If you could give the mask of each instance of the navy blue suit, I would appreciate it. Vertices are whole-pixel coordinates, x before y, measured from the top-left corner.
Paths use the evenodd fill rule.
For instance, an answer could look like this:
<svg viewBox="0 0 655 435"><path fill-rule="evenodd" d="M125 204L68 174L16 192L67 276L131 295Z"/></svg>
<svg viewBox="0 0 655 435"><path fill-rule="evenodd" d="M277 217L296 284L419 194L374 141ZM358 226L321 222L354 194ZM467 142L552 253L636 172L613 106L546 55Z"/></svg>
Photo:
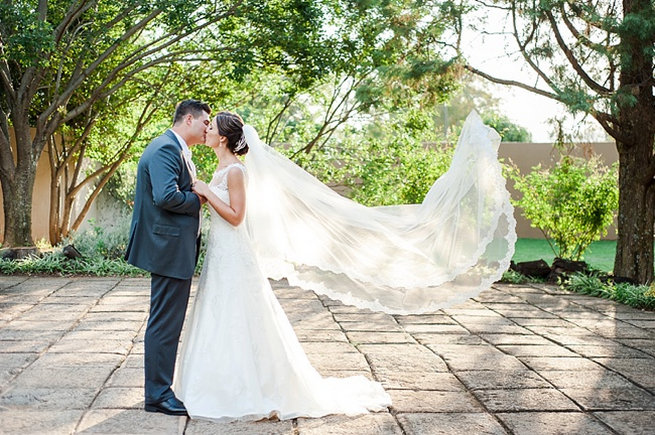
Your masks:
<svg viewBox="0 0 655 435"><path fill-rule="evenodd" d="M179 338L185 315L191 283L198 256L199 244L199 216L201 205L198 196L191 191L192 177L182 155L182 147L172 131L168 130L162 135L154 139L146 148L138 163L135 198L129 243L125 257L128 262L151 273L151 295L150 314L145 335L145 404L155 404L173 397L171 386Z"/></svg>

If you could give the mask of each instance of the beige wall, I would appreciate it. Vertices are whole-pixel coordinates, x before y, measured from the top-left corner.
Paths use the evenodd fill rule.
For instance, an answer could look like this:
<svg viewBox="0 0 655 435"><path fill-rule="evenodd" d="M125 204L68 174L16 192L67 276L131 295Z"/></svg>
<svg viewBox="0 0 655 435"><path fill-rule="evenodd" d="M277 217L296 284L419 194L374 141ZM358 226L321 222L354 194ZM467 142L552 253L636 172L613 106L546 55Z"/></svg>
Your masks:
<svg viewBox="0 0 655 435"><path fill-rule="evenodd" d="M550 167L558 158L559 154L553 148L552 144L542 143L515 143L509 142L500 144L499 153L499 158L510 159L518 166L522 173L527 173L532 167L541 163L543 168ZM50 174L47 150L42 155L38 164L32 204L33 239L37 241L41 239L48 239L48 227ZM594 143L592 144L579 144L573 153L580 156L588 156L592 153L599 154L607 164L611 164L619 158L613 143ZM529 222L521 216L521 212L517 209L514 214L517 221L517 233L520 238L543 238L540 231L530 227ZM4 211L0 216L0 241L4 233ZM513 182L509 179L508 187L513 198L518 198L518 194L513 188ZM607 239L616 239L615 228L613 224L608 233ZM97 211L93 206L85 220L96 218ZM2 198L0 194L0 204L2 204Z"/></svg>
<svg viewBox="0 0 655 435"><path fill-rule="evenodd" d="M42 239L49 240L49 230L48 226L50 199L50 170L48 150L46 146L41 156L37 165L37 169L33 192L32 205L32 238L36 242ZM0 187L0 205L2 208L2 213L0 213L0 242L4 239L4 208L1 185ZM96 217L96 209L93 205L87 214L85 222L89 219ZM13 136L13 131L10 129L12 144L12 150L15 150L15 144ZM89 189L82 189L79 197L85 197ZM75 204L79 210L81 208L81 204Z"/></svg>

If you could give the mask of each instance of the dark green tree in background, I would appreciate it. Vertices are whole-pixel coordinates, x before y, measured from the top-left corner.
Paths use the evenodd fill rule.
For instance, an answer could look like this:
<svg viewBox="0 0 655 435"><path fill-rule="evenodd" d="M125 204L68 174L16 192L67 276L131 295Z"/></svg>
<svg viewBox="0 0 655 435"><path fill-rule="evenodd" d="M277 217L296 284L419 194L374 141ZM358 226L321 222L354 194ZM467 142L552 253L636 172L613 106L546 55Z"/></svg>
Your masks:
<svg viewBox="0 0 655 435"><path fill-rule="evenodd" d="M515 1L473 2L477 7L503 12L507 19L506 26L514 47L533 73L532 81L521 82L494 76L471 65L466 65L467 69L495 83L516 86L563 103L573 113L586 113L593 117L615 141L619 155L619 200L617 249L614 266L614 274L631 278L641 283L653 282L653 250L655 215L655 106L653 64L655 49L655 7L652 0L625 0L621 2L612 0L574 1L553 0L535 1L519 0Z"/></svg>

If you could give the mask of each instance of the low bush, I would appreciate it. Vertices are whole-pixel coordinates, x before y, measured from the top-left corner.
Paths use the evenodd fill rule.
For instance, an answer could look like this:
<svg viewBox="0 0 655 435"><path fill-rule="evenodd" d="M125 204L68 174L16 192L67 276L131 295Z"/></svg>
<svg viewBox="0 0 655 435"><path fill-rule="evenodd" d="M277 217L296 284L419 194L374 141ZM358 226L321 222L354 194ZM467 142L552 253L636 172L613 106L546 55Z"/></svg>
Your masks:
<svg viewBox="0 0 655 435"><path fill-rule="evenodd" d="M579 293L610 299L637 308L647 309L651 310L655 309L655 286L635 285L627 283L615 283L610 279L601 279L601 275L597 273L586 274L580 273L575 273L562 283L562 288L567 290Z"/></svg>

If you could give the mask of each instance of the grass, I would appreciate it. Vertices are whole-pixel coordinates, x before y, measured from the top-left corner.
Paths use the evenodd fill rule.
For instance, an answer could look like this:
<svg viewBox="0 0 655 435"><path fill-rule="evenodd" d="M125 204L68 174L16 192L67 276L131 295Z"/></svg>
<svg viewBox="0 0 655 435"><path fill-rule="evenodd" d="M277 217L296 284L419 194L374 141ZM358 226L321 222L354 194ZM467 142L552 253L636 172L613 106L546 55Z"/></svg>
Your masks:
<svg viewBox="0 0 655 435"><path fill-rule="evenodd" d="M592 268L609 273L613 270L614 259L616 250L616 241L612 240L600 240L592 243L585 252L582 260L586 261ZM551 265L555 256L548 243L545 239L532 239L522 238L517 240L515 247L515 253L512 259L516 262L530 261L542 259Z"/></svg>

